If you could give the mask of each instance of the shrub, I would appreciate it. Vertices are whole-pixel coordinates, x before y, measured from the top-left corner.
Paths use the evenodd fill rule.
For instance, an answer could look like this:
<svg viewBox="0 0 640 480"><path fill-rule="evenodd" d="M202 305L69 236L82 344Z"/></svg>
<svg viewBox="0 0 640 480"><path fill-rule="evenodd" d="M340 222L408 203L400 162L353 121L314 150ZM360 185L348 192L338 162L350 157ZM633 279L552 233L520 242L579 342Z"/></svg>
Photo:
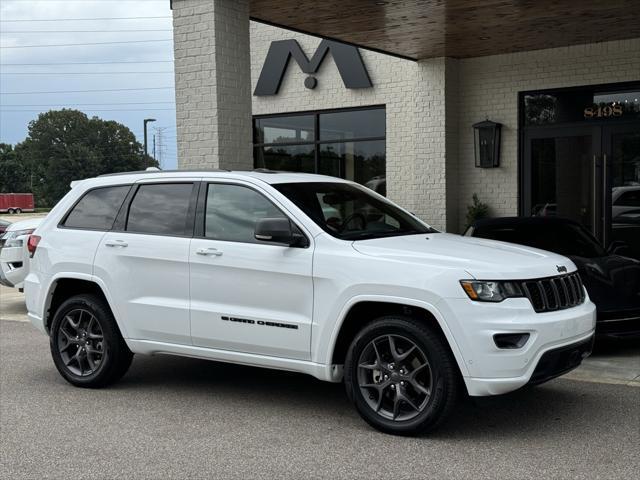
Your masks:
<svg viewBox="0 0 640 480"><path fill-rule="evenodd" d="M467 226L471 225L475 221L480 219L490 217L490 210L488 205L480 201L477 194L475 192L472 197L473 204L467 207L467 214L466 216Z"/></svg>

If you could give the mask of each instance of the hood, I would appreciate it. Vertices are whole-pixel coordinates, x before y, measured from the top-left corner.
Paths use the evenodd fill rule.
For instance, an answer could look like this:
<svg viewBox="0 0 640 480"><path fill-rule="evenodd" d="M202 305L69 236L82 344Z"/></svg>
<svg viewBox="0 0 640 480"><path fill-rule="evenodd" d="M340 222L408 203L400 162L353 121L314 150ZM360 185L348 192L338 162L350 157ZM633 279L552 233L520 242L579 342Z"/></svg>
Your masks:
<svg viewBox="0 0 640 480"><path fill-rule="evenodd" d="M476 279L491 280L516 280L556 276L560 273L558 267L566 267L568 272L576 271L576 267L568 258L546 251L509 243L444 233L425 234L390 237L352 242L353 248L364 255L416 264L437 266L441 268L455 268L464 270Z"/></svg>

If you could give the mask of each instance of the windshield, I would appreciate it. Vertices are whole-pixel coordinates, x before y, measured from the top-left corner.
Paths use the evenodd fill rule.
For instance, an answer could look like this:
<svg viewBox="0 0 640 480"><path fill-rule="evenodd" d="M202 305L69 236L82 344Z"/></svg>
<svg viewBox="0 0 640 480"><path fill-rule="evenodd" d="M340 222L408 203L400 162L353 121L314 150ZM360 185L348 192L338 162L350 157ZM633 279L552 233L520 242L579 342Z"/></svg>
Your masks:
<svg viewBox="0 0 640 480"><path fill-rule="evenodd" d="M294 203L325 231L335 237L345 240L361 240L393 236L432 233L437 232L391 203L371 193L367 188L345 183L306 183L297 183L277 184L273 186Z"/></svg>
<svg viewBox="0 0 640 480"><path fill-rule="evenodd" d="M547 224L493 225L474 228L473 236L477 237L497 240L519 244L541 249L567 256L575 256L589 258L605 256L606 252L588 232L580 226L573 223L566 223L555 222Z"/></svg>

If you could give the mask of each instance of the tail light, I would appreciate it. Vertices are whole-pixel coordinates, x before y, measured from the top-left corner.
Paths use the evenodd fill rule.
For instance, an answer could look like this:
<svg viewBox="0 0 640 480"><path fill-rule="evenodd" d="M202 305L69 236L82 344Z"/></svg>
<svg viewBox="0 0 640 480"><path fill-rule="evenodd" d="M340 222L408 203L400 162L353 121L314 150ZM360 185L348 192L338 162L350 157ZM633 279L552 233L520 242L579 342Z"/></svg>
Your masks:
<svg viewBox="0 0 640 480"><path fill-rule="evenodd" d="M31 235L28 237L27 244L27 249L30 255L30 258L34 258L33 257L36 251L38 245L41 239L41 237L37 235Z"/></svg>

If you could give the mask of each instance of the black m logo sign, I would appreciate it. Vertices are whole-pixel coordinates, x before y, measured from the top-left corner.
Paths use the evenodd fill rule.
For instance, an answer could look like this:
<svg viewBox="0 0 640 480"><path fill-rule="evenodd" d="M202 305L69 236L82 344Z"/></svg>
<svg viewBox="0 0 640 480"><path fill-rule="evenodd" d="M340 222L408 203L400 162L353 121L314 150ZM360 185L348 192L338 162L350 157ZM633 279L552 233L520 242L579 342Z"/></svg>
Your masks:
<svg viewBox="0 0 640 480"><path fill-rule="evenodd" d="M311 75L316 73L327 54L330 51L346 88L352 89L373 87L357 47L323 39L311 59L308 59L296 40L282 40L272 42L266 57L265 62L253 95L260 96L273 95L277 94L291 57L293 58L303 72ZM306 88L315 88L317 82L314 77L308 77L305 81Z"/></svg>

